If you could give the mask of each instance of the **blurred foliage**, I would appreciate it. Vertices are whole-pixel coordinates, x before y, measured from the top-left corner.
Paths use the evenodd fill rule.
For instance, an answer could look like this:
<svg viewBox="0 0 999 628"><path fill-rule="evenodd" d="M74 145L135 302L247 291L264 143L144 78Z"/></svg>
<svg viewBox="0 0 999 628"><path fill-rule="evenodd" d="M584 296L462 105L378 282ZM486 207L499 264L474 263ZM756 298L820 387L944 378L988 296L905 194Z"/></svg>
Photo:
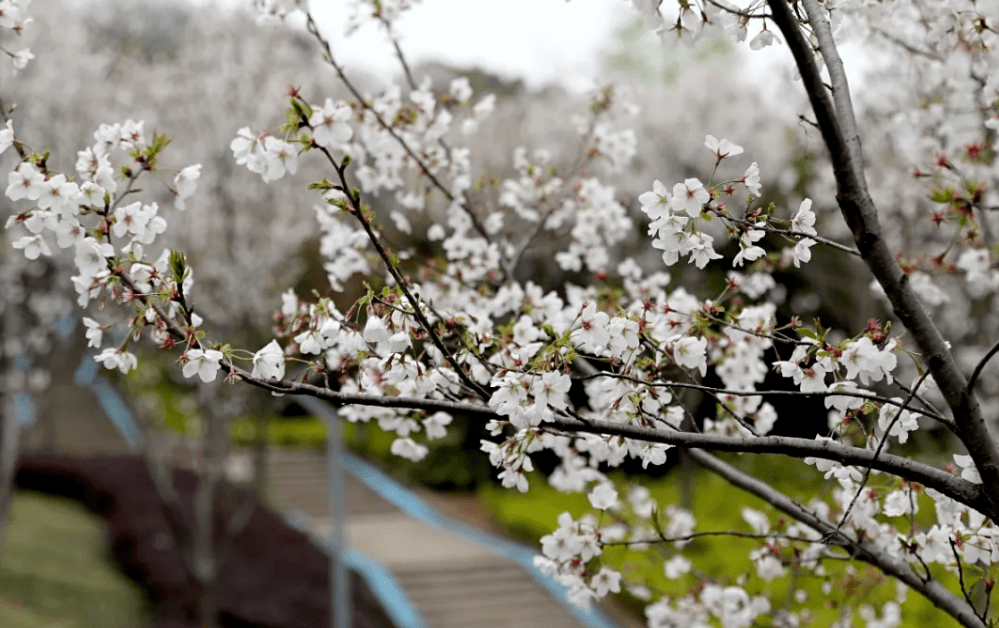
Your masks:
<svg viewBox="0 0 999 628"><path fill-rule="evenodd" d="M349 449L366 458L379 462L398 479L438 490L473 490L480 482L489 482L494 473L487 459L479 449L479 439L485 436L483 429L472 422L456 418L444 439L427 442L430 452L424 460L415 463L392 454L390 448L397 435L382 430L374 423L344 423L344 440ZM200 412L189 381L171 379L166 373L177 369L173 366L157 365L155 359L142 359L137 368L123 378L130 397L135 400L143 419L168 432L196 438L200 433ZM229 421L232 444L239 446L253 446L256 442L257 422L263 418L267 428L267 442L273 446L303 447L320 449L326 446L326 431L324 421L311 417L291 398L285 398L283 411L271 403L272 412L266 412L264 403L249 404L253 412L245 412Z"/></svg>
<svg viewBox="0 0 999 628"><path fill-rule="evenodd" d="M694 64L706 61L716 56L729 55L733 54L733 47L729 39L721 38L699 40L692 48L663 46L650 31L641 17L636 17L620 29L616 35L618 46L615 50L606 52L604 60L604 70L613 76L642 84L672 85L677 81L681 73Z"/></svg>
<svg viewBox="0 0 999 628"><path fill-rule="evenodd" d="M493 474L487 458L476 448L470 448L466 443L467 433L460 425L451 427L444 439L428 442L429 455L418 463L393 455L390 450L396 434L383 431L375 424L345 422L343 428L344 442L351 451L365 458L381 463L382 468L401 481L418 484L434 490L451 491L472 490L484 482L488 483ZM326 430L324 422L316 418L272 416L267 419L268 443L272 445L320 449L326 447ZM230 422L233 444L241 446L253 446L256 441L255 418L241 417Z"/></svg>
<svg viewBox="0 0 999 628"><path fill-rule="evenodd" d="M0 566L0 626L7 628L37 628L41 626L56 628L131 628L147 625L152 612L140 588L121 573L109 558L104 521L88 513L82 506L70 500L28 492L17 492L13 496L8 533Z"/></svg>
<svg viewBox="0 0 999 628"><path fill-rule="evenodd" d="M291 446L315 449L323 449L326 444L326 431L324 423L316 419L283 419L279 417L267 417L268 443L275 446ZM240 417L230 421L230 431L233 444L239 446L252 446L256 444L256 434L257 426L256 419L252 417Z"/></svg>
<svg viewBox="0 0 999 628"><path fill-rule="evenodd" d="M91 33L90 46L92 51L112 51L119 56L141 58L147 63L168 63L177 59L182 34L192 16L189 5L163 0L156 4L134 4L124 3L117 8L116 15L110 22L103 12L88 12L87 25Z"/></svg>
<svg viewBox="0 0 999 628"><path fill-rule="evenodd" d="M525 86L523 80L519 79L507 80L496 74L476 68L460 68L446 63L434 62L425 62L417 65L414 69L414 75L418 77L429 76L438 90L446 89L452 80L459 77L468 78L469 84L475 94L494 94L498 99L519 97L524 95Z"/></svg>

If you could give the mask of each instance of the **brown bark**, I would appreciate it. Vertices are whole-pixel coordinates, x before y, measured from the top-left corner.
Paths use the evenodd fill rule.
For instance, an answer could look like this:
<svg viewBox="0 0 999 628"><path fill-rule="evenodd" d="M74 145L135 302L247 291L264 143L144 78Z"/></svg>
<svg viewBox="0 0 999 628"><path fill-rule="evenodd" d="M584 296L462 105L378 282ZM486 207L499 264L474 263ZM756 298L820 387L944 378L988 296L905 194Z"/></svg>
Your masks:
<svg viewBox="0 0 999 628"><path fill-rule="evenodd" d="M832 95L824 84L811 46L799 26L797 18L786 0L768 0L774 22L782 32L792 52L831 159L837 186L837 201L863 259L889 299L894 313L910 333L952 413L957 435L969 451L981 475L984 487L999 487L999 454L986 425L977 398L968 390L966 378L959 370L947 344L909 283L883 238L876 208L868 192L848 87L828 24L815 0L802 0L817 38L832 81ZM982 511L995 521L999 521L999 492L987 488L983 493Z"/></svg>

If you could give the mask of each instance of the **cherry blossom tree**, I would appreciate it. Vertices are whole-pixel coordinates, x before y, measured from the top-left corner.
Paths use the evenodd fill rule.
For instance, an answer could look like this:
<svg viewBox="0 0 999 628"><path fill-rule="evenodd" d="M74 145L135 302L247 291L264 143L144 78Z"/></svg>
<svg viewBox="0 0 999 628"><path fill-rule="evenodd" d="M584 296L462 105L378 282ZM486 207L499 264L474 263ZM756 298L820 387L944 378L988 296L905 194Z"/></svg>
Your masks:
<svg viewBox="0 0 999 628"><path fill-rule="evenodd" d="M773 80L801 142L825 147L810 154L808 196L794 199L761 155L784 139L772 132L730 139L714 129L696 130L702 158L644 182L646 191L630 199L616 187L645 137L633 129L635 108L620 87L600 88L567 124L577 132L576 156L562 161L539 147L513 149L511 175L498 176L472 159L480 132L497 103L461 78L439 86L411 71L394 26L416 1L353 1L351 27L373 22L385 32L402 70L401 83L362 87L343 67L303 1L257 0L261 17L306 31L347 96L296 87L287 91L285 124L240 127L228 143L235 163L282 189L307 160L324 170L311 183L330 293L282 295L271 339L249 350L214 334L200 307L195 260L176 248L156 248L162 234L194 208L199 168L182 162L166 138L133 121L101 125L69 174L58 172L15 119L4 143L24 153L10 171L6 195L16 208L7 223L13 245L29 259L64 249L74 254L79 305L119 305L129 316L125 340L96 356L106 367L128 372L138 360L131 348L144 336L179 358L186 377L241 382L282 395L312 395L342 406L341 415L395 432L394 454L419 460L455 420L484 422L493 437L481 444L505 486L527 491L534 458L553 451L560 463L547 481L560 490L586 493L594 513L577 519L565 512L542 542L536 564L559 580L580 605L635 584L603 559L606 547L624 544L661 549L665 577L689 585L682 594L651 590L645 612L650 626L803 625L816 609L800 581L814 578L830 590L843 565L867 565L897 583L897 596L878 607L844 606L835 625L900 626L901 604L910 588L964 626L987 626L999 552L994 523L999 509L999 453L992 438L999 380L991 359L999 350L991 302L999 281L992 265L999 112L994 1L950 0L934 3L796 0L633 0L639 14L669 48L715 37L785 50L796 70L794 80ZM692 513L676 504L659 504L610 470L632 459L644 467L664 465L675 450L771 507L771 513L743 509L747 530L700 530ZM858 325L804 321L773 276L815 264L821 253L835 282L859 260L890 316ZM782 455L823 473L835 488L801 500L746 472L720 452ZM715 534L755 539L750 571L724 580L700 571L682 550L694 539ZM780 397L818 402L829 415L816 438L774 434ZM852 93L838 45L846 39L892 62L875 70L870 90ZM527 254L541 248L569 280L552 290L521 276ZM171 216L142 199L137 186L149 177L163 181L182 202ZM20 32L27 3L4 0L0 26ZM945 435L946 459L910 446L931 430ZM673 281L681 264L689 278L724 273L721 285ZM344 283L359 274L368 282L363 296L346 299ZM637 231L653 260L626 251ZM23 69L31 54L11 53L13 67ZM764 385L769 373L780 375L784 387Z"/></svg>

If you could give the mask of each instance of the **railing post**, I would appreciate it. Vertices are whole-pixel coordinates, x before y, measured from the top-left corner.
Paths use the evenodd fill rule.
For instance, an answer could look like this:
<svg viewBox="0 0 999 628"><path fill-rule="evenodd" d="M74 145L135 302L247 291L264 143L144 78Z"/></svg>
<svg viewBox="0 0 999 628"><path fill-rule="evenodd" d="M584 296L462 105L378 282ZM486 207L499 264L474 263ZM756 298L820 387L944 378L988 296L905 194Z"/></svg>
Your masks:
<svg viewBox="0 0 999 628"><path fill-rule="evenodd" d="M326 416L327 430L327 447L329 478L329 513L332 531L331 572L331 628L350 628L353 624L350 603L350 590L349 575L344 559L346 548L345 529L346 509L344 457L342 427L341 421L335 408L331 408L331 412Z"/></svg>

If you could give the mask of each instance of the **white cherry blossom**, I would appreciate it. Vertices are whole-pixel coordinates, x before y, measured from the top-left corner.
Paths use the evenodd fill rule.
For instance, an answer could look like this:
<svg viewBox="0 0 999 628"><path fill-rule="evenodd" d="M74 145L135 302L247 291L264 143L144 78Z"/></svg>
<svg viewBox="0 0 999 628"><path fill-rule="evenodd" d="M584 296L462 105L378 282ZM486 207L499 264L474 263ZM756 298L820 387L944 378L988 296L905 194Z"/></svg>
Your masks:
<svg viewBox="0 0 999 628"><path fill-rule="evenodd" d="M696 217L700 215L703 206L710 200L710 196L708 192L704 187L701 181L695 178L687 178L684 183L676 183L673 189L670 204L672 209L677 212L683 212L692 217Z"/></svg>
<svg viewBox="0 0 999 628"><path fill-rule="evenodd" d="M182 358L183 363L184 361L183 372L184 376L189 378L198 375L202 381L207 383L215 380L218 372L223 355L221 351L209 349L205 350L195 348L187 351Z"/></svg>

